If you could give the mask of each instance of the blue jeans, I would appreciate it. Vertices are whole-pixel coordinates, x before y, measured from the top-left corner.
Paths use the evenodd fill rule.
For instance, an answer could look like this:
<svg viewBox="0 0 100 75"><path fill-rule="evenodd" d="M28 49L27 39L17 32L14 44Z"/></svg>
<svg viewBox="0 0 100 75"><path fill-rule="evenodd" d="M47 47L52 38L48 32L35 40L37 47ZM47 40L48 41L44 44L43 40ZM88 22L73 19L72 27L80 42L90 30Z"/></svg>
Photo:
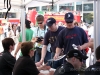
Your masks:
<svg viewBox="0 0 100 75"><path fill-rule="evenodd" d="M47 63L48 60L51 59L51 52L49 52L47 51L44 61L44 63ZM39 54L38 53L36 50L35 55L35 63L40 61L41 59L41 55Z"/></svg>
<svg viewBox="0 0 100 75"><path fill-rule="evenodd" d="M52 61L51 63L51 67L55 69L56 69L61 66L64 62L65 57L64 59L63 57L63 59L61 59L57 61ZM53 59L54 56L55 54L53 51L51 55ZM49 61L49 63L50 63L50 62Z"/></svg>

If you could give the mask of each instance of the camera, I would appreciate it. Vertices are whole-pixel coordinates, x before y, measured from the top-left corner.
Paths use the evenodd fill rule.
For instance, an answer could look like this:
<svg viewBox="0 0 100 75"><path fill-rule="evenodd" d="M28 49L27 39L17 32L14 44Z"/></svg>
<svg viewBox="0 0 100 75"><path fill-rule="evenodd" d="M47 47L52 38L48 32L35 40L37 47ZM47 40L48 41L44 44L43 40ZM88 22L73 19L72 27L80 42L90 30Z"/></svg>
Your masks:
<svg viewBox="0 0 100 75"><path fill-rule="evenodd" d="M41 36L39 37L37 37L37 41L35 42L39 42L43 41L44 38Z"/></svg>

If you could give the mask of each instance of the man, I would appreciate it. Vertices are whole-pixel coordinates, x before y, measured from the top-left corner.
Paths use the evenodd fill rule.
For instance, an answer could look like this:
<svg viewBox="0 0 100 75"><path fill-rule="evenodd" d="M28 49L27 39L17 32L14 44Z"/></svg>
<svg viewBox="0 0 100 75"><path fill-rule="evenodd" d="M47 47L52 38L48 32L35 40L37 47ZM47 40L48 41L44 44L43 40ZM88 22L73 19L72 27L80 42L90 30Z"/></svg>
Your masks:
<svg viewBox="0 0 100 75"><path fill-rule="evenodd" d="M66 25L67 27L60 32L57 39L57 45L55 57L56 59L58 57L60 53L62 48L64 47L64 54L67 54L68 51L74 48L73 47L72 45L75 44L77 46L78 50L82 50L81 51L87 48L88 46L88 41L87 36L84 30L83 29L78 27L74 25L73 20L74 22L74 15L73 14L69 12L70 13L66 13L65 15L65 19Z"/></svg>
<svg viewBox="0 0 100 75"><path fill-rule="evenodd" d="M68 13L66 13L65 16L66 28L61 31L58 36L57 41L57 45L56 52L54 58L55 59L57 59L62 50L62 48L64 48L64 52L62 53L67 54L69 50L74 49L73 44L75 44L76 45L78 50L82 51L82 53L86 54L85 50L83 49L86 49L88 46L88 39L86 34L84 30L81 28L74 25L74 15L70 12ZM84 62L84 67L85 65L85 60Z"/></svg>
<svg viewBox="0 0 100 75"><path fill-rule="evenodd" d="M36 66L34 61L31 59L34 55L34 44L31 42L23 42L21 45L21 51L23 56L21 57L17 60L15 66L14 64L13 75L45 75L45 74L38 72L41 70L45 70L46 69L47 70L51 68L46 68L46 66L42 66L37 68L37 66ZM46 75L51 75L49 73Z"/></svg>
<svg viewBox="0 0 100 75"><path fill-rule="evenodd" d="M100 75L100 47L99 45L96 49L95 53L96 59L97 60L95 64L92 65L87 68L84 75Z"/></svg>
<svg viewBox="0 0 100 75"><path fill-rule="evenodd" d="M25 20L25 24L26 30L25 28L26 38L25 36L26 40L27 41L31 41L32 40L33 32L30 28L31 28L30 25L31 22L27 20ZM17 54L21 47L23 37L22 36L22 32L19 37L19 42L16 49L14 56L16 57Z"/></svg>
<svg viewBox="0 0 100 75"><path fill-rule="evenodd" d="M38 26L39 27L34 28L33 32L34 30L34 32L32 41L35 42L35 46L36 50L35 55L35 63L39 62L41 58L41 52L43 44L43 40L45 35L48 30L47 26L44 24L44 16L42 15L38 15L36 18L36 19ZM49 47L45 50L47 50L46 56L44 60L44 63L47 63L47 60L51 59L50 47L49 49L50 46L47 46Z"/></svg>
<svg viewBox="0 0 100 75"><path fill-rule="evenodd" d="M11 54L12 51L14 50L15 44L14 40L11 38L4 38L6 39L2 40L2 43L4 50L5 51L0 54L0 75L12 75L12 71L15 64L16 60Z"/></svg>
<svg viewBox="0 0 100 75"><path fill-rule="evenodd" d="M48 27L48 29L49 29L44 38L44 44L42 48L42 54L41 61L39 62L43 63L47 50L46 50L49 43L51 44L51 49L50 47L52 54L52 58L53 58L55 53L56 47L56 43L57 37L59 33L62 29L63 29L65 28L61 26L57 26L56 24L56 20L53 18L48 18L46 23ZM56 68L62 64L63 63L60 63L56 62L52 64L54 64L52 67L56 69Z"/></svg>
<svg viewBox="0 0 100 75"><path fill-rule="evenodd" d="M78 50L72 49L74 50L70 50L67 55L67 62L65 63L55 71L54 75L79 75L78 70L79 69L81 68L83 61L81 60L86 60L87 58L88 57L83 54Z"/></svg>

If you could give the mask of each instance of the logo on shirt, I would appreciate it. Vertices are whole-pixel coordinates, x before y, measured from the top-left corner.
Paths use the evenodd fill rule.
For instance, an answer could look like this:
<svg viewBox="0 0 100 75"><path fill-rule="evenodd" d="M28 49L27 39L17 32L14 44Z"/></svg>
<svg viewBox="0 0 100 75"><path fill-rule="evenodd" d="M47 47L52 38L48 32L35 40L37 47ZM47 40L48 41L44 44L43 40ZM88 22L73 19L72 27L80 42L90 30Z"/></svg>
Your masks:
<svg viewBox="0 0 100 75"><path fill-rule="evenodd" d="M57 39L57 37L55 35L54 37L50 37L49 40L50 43L54 43Z"/></svg>
<svg viewBox="0 0 100 75"><path fill-rule="evenodd" d="M78 35L76 34L70 34L72 35L67 35L66 38L68 39L72 39Z"/></svg>

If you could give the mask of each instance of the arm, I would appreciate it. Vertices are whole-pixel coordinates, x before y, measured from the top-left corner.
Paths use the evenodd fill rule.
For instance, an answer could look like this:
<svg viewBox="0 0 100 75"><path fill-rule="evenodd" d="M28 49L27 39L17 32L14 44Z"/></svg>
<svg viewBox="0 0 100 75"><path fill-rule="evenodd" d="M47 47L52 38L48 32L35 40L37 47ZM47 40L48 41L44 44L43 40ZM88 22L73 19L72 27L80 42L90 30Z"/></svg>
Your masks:
<svg viewBox="0 0 100 75"><path fill-rule="evenodd" d="M15 51L14 57L16 57L17 54L21 47L22 42L19 42Z"/></svg>
<svg viewBox="0 0 100 75"><path fill-rule="evenodd" d="M93 38L92 37L89 41L89 47L93 49L93 44L94 46L93 42Z"/></svg>
<svg viewBox="0 0 100 75"><path fill-rule="evenodd" d="M61 52L62 48L58 48L57 46L56 51L54 58L55 59L57 59Z"/></svg>
<svg viewBox="0 0 100 75"><path fill-rule="evenodd" d="M81 45L79 50L83 50L89 47L89 43L83 43L85 44Z"/></svg>
<svg viewBox="0 0 100 75"><path fill-rule="evenodd" d="M42 64L44 61L44 59L46 55L47 50L47 46L45 45L43 45L42 50L41 58L40 63Z"/></svg>
<svg viewBox="0 0 100 75"><path fill-rule="evenodd" d="M44 39L43 45L44 44L42 48L42 51L40 63L42 64L46 55L47 50L47 46L49 43L49 39L48 41L49 37L48 34L49 36L49 32L46 32Z"/></svg>
<svg viewBox="0 0 100 75"><path fill-rule="evenodd" d="M88 38L86 32L82 29L80 30L82 34L82 45L80 46L78 46L78 50L84 50L89 47L89 45Z"/></svg>
<svg viewBox="0 0 100 75"><path fill-rule="evenodd" d="M61 31L58 36L57 38L56 45L56 52L54 58L55 59L57 59L60 54L64 44L63 41L63 34L62 36L63 32Z"/></svg>

